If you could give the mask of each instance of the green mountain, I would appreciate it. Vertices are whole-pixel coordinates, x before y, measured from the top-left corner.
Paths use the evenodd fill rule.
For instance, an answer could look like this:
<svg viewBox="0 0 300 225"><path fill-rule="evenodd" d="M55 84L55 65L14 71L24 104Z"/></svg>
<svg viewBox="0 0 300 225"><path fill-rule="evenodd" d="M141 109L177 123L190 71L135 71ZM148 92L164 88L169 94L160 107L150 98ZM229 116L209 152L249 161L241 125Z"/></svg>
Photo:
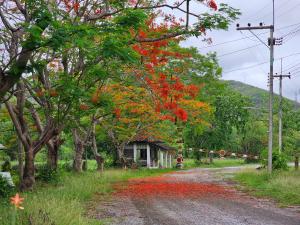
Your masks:
<svg viewBox="0 0 300 225"><path fill-rule="evenodd" d="M238 81L230 80L229 81L225 81L231 88L241 93L241 94L250 98L256 107L263 108L267 109L268 105L269 97L269 92L263 89L250 85ZM298 108L300 108L300 103L298 103L294 101L284 97L284 101L286 101ZM274 95L274 101L278 103L279 97L279 95L275 94Z"/></svg>

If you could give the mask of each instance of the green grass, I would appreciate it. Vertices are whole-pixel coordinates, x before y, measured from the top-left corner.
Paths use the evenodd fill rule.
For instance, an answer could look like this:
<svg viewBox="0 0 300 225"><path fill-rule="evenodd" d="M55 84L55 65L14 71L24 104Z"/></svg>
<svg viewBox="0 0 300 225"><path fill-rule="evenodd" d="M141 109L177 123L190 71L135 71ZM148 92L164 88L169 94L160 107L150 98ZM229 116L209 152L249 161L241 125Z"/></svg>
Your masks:
<svg viewBox="0 0 300 225"><path fill-rule="evenodd" d="M94 171L95 169L96 171L97 165L97 164L95 160L87 160L88 162L88 170ZM58 164L61 166L65 164L66 163L70 163L68 164L72 165L72 160L64 161L66 160L59 160ZM11 166L16 166L18 165L18 161L11 161ZM43 162L35 162L36 167L37 166L45 164L44 160ZM1 165L5 162L0 160L0 165Z"/></svg>
<svg viewBox="0 0 300 225"><path fill-rule="evenodd" d="M251 191L254 195L262 197L268 197L273 199L277 201L281 206L296 205L300 205L300 171L277 171L270 175L265 171L260 171L249 170L236 174L234 179L242 184L246 190Z"/></svg>
<svg viewBox="0 0 300 225"><path fill-rule="evenodd" d="M89 172L78 174L69 173L65 174L62 180L62 183L56 186L39 184L35 191L20 194L25 198L25 200L23 205L25 209L19 211L18 225L32 224L33 225L71 225L101 224L99 220L90 219L86 216L86 210L89 203L96 200L97 196L108 196L113 191L112 187L112 183L125 181L130 178L139 177L153 176L171 171L172 169L156 170L139 169L141 170L109 170L102 174L95 172ZM11 216L12 208L0 198L0 225L9 225Z"/></svg>
<svg viewBox="0 0 300 225"><path fill-rule="evenodd" d="M198 167L201 168L218 168L229 167L246 165L243 159L214 159L212 164L203 163L199 164L196 163L194 159L184 159L184 168L186 169ZM201 160L204 162L206 159Z"/></svg>

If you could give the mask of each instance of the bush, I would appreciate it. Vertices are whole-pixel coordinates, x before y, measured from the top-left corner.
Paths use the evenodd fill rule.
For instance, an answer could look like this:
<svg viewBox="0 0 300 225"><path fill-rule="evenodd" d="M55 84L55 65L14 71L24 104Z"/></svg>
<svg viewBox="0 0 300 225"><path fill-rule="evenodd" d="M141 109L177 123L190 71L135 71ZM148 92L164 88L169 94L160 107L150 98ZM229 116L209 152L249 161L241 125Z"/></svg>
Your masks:
<svg viewBox="0 0 300 225"><path fill-rule="evenodd" d="M1 168L2 171L5 172L10 172L11 170L11 164L9 159L6 159Z"/></svg>
<svg viewBox="0 0 300 225"><path fill-rule="evenodd" d="M277 169L288 170L288 162L287 157L286 155L282 153L283 154L279 154L278 152L274 152L276 153L273 153L272 159L273 161L273 165L272 165L275 170Z"/></svg>
<svg viewBox="0 0 300 225"><path fill-rule="evenodd" d="M279 153L279 151L277 150L275 150L272 155L272 169L277 170L287 170L288 168L288 160L287 156L283 153ZM265 166L267 166L268 162L268 152L267 150L263 150L261 154L262 164Z"/></svg>
<svg viewBox="0 0 300 225"><path fill-rule="evenodd" d="M72 163L71 163L67 161L63 162L60 166L60 169L64 171L69 172L73 171L73 167Z"/></svg>
<svg viewBox="0 0 300 225"><path fill-rule="evenodd" d="M60 180L60 174L58 170L59 169L54 169L50 168L50 166L46 164L47 165L43 165L38 168L38 172L37 179L43 182L50 183L58 183Z"/></svg>
<svg viewBox="0 0 300 225"><path fill-rule="evenodd" d="M6 179L1 176L0 177L0 198L7 198L12 195L15 190L14 191L14 187L11 186Z"/></svg>

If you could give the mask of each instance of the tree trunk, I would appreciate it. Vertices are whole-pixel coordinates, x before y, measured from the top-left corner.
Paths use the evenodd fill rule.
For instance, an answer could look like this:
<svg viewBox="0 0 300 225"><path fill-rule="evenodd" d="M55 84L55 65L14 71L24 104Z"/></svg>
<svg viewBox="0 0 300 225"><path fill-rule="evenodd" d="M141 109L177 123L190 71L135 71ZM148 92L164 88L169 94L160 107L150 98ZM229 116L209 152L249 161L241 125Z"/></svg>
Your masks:
<svg viewBox="0 0 300 225"><path fill-rule="evenodd" d="M18 90L16 93L17 101L16 106L8 102L4 102L8 111L13 123L17 134L19 139L22 143L25 153L25 165L23 173L23 179L20 184L20 190L28 190L32 189L35 182L34 173L35 173L34 160L35 156L53 137L58 135L59 131L56 129L54 129L52 121L49 122L44 129L44 132L41 132L39 136L33 141L30 134L30 130L28 129L29 125L25 116L24 110L26 98L25 97L25 88L23 82L19 82L17 86Z"/></svg>
<svg viewBox="0 0 300 225"><path fill-rule="evenodd" d="M23 178L24 163L23 156L23 148L22 141L20 140L18 140L18 162L19 178L19 182L21 185Z"/></svg>
<svg viewBox="0 0 300 225"><path fill-rule="evenodd" d="M48 149L48 163L49 167L53 170L56 170L58 165L58 156L57 151L56 149L52 149L49 151Z"/></svg>
<svg viewBox="0 0 300 225"><path fill-rule="evenodd" d="M125 156L124 155L124 147L122 146L118 146L117 150L117 154L118 160L123 169L126 169L127 165L127 160Z"/></svg>
<svg viewBox="0 0 300 225"><path fill-rule="evenodd" d="M56 170L58 166L58 155L59 149L61 145L64 142L58 137L60 136L55 136L57 137L52 138L47 145L48 153L47 158L47 162L50 168L54 170Z"/></svg>
<svg viewBox="0 0 300 225"><path fill-rule="evenodd" d="M49 167L53 170L56 170L58 165L58 146L56 145L49 147L48 145L47 149L48 147L47 163Z"/></svg>
<svg viewBox="0 0 300 225"><path fill-rule="evenodd" d="M96 156L95 154L95 159L97 163L97 171L103 172L104 170L104 158L102 157L98 154Z"/></svg>
<svg viewBox="0 0 300 225"><path fill-rule="evenodd" d="M24 169L23 178L21 183L20 188L22 191L27 190L32 190L35 182L35 176L34 155L32 147L28 148L30 149L25 149L25 165Z"/></svg>
<svg viewBox="0 0 300 225"><path fill-rule="evenodd" d="M84 144L82 140L80 138L76 129L75 129L72 131L73 135L73 139L74 143L75 153L73 164L73 169L77 172L82 172L82 159L84 151Z"/></svg>
<svg viewBox="0 0 300 225"><path fill-rule="evenodd" d="M92 134L92 147L94 156L97 163L97 170L103 172L104 168L104 159L98 152L97 144L96 140L95 127L96 124L94 123L97 121L93 121L91 136Z"/></svg>

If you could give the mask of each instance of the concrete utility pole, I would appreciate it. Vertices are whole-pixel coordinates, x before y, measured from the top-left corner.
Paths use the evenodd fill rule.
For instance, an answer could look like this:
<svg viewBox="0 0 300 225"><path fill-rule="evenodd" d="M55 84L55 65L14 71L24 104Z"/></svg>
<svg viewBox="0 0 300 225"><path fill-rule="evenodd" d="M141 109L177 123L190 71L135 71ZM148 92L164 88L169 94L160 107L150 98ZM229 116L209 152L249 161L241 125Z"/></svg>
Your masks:
<svg viewBox="0 0 300 225"><path fill-rule="evenodd" d="M279 78L280 83L279 84L279 90L280 94L279 103L279 153L283 152L282 151L282 82L283 78L287 78L291 79L291 77L290 73L287 75L283 75L282 72L282 57L281 59L281 74L279 75L274 75L274 78Z"/></svg>
<svg viewBox="0 0 300 225"><path fill-rule="evenodd" d="M268 149L268 172L272 174L272 161L273 141L273 77L274 51L274 45L276 45L276 40L274 37L274 26L272 25L268 26L264 26L262 22L257 26L252 27L250 23L248 23L248 27L240 27L239 23L238 25L237 23L237 30L241 31L243 30L247 30L251 32L256 36L252 31L253 30L259 30L266 29L270 30L270 37L268 41L269 46L266 46L269 48L270 52L270 74L269 93L269 128Z"/></svg>

